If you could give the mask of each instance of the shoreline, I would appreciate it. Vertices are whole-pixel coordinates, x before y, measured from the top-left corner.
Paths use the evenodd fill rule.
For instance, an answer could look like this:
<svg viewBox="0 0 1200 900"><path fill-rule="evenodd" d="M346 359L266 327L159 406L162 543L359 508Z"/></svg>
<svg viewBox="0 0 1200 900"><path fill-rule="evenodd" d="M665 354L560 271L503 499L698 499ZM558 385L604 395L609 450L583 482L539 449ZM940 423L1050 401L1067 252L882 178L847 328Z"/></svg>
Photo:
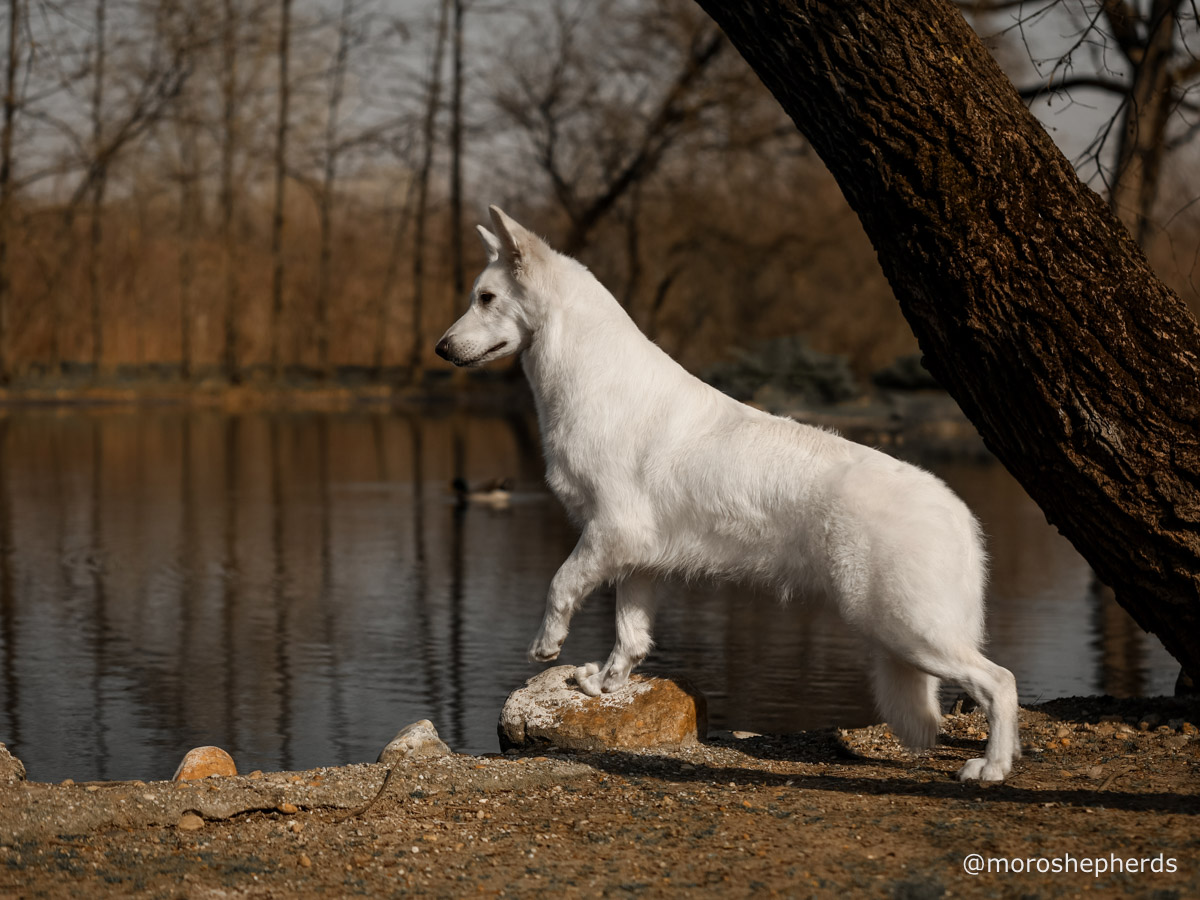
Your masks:
<svg viewBox="0 0 1200 900"><path fill-rule="evenodd" d="M213 379L194 382L83 383L0 388L0 418L31 412L103 414L108 412L208 410L230 415L249 413L329 413L382 412L495 415L534 414L533 400L524 379L486 371L467 378L439 377L420 385L315 380L281 384L252 380L236 386ZM786 395L772 394L766 404L748 400L750 405L807 424L833 429L853 440L889 449L913 447L956 455L991 457L980 436L950 395L942 390L873 389L854 399L835 404L812 406Z"/></svg>
<svg viewBox="0 0 1200 900"><path fill-rule="evenodd" d="M574 753L549 749L520 753L411 758L388 767L381 763L213 778L192 782L19 783L0 787L0 891L20 896L175 897L184 881L190 896L338 896L362 892L373 896L561 893L567 896L767 895L828 896L846 892L898 897L983 896L1093 891L1109 896L1195 896L1200 889L1200 866L1194 834L1200 809L1200 697L1058 699L1021 710L1024 757L1005 784L960 784L952 777L962 761L981 750L987 726L979 712L947 715L938 747L917 756L903 751L883 726L782 735L724 736L678 750ZM1173 859L1176 871L965 874L961 864L971 852L1002 858Z"/></svg>

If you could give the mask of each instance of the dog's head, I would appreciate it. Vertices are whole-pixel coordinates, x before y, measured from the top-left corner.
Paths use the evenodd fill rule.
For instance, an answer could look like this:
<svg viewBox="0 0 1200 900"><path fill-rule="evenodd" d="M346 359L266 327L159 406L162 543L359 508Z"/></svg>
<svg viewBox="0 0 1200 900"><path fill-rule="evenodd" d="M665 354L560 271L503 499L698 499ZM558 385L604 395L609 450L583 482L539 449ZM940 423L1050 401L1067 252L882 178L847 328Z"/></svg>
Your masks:
<svg viewBox="0 0 1200 900"><path fill-rule="evenodd" d="M509 217L496 206L489 208L495 232L476 226L490 261L475 282L468 311L446 331L436 346L436 354L458 366L473 367L520 352L528 347L540 319L539 298L547 295L540 282L557 254L542 240Z"/></svg>

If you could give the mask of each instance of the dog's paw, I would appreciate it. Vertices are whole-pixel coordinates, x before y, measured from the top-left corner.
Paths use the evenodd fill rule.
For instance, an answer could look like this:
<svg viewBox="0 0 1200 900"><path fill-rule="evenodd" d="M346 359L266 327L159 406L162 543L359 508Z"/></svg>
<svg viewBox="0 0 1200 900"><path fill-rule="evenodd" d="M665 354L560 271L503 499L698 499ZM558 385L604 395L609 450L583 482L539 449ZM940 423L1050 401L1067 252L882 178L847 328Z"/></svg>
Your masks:
<svg viewBox="0 0 1200 900"><path fill-rule="evenodd" d="M553 642L548 640L539 635L530 646L527 657L530 662L548 662L557 659L561 650L563 641Z"/></svg>
<svg viewBox="0 0 1200 900"><path fill-rule="evenodd" d="M619 690L627 684L629 680L629 673L615 670L611 670L602 674L601 690L605 693L611 693Z"/></svg>
<svg viewBox="0 0 1200 900"><path fill-rule="evenodd" d="M582 691L589 696L599 696L602 691L602 676L600 664L593 662L577 668L575 674L575 680Z"/></svg>
<svg viewBox="0 0 1200 900"><path fill-rule="evenodd" d="M1003 781L1011 769L1011 763L1007 761L1002 762L990 761L985 758L970 759L959 771L957 775L958 780L963 782L972 781L995 782Z"/></svg>

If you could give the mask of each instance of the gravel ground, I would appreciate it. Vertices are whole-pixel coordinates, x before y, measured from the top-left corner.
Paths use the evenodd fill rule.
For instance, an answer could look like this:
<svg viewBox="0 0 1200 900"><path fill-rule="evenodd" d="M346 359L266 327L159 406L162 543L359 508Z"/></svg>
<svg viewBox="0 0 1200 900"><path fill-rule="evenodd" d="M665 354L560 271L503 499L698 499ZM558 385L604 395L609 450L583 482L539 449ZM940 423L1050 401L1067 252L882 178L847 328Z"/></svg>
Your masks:
<svg viewBox="0 0 1200 900"><path fill-rule="evenodd" d="M0 788L0 897L133 897L162 898L406 896L790 896L971 897L1144 896L1158 899L1200 897L1200 737L1200 701L1084 698L1050 702L1022 712L1023 759L1004 785L961 785L952 776L965 759L980 754L987 727L979 713L949 715L938 748L920 756L906 755L883 726L782 736L727 736L687 750L485 757L452 756L402 762L390 771L378 764L174 783L21 784ZM993 872L964 873L967 854L980 854Z"/></svg>

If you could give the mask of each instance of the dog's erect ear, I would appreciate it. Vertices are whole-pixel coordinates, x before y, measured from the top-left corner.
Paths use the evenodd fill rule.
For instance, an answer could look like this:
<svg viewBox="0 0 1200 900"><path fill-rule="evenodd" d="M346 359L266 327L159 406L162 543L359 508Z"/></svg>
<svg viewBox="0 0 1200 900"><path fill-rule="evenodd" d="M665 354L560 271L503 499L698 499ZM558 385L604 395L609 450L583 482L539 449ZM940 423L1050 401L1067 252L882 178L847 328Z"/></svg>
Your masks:
<svg viewBox="0 0 1200 900"><path fill-rule="evenodd" d="M494 205L488 207L500 245L500 253L510 262L514 273L519 273L544 244L538 237L511 218Z"/></svg>
<svg viewBox="0 0 1200 900"><path fill-rule="evenodd" d="M501 241L497 236L480 225L476 227L484 247L487 254L489 264L496 261L499 257L502 249Z"/></svg>

